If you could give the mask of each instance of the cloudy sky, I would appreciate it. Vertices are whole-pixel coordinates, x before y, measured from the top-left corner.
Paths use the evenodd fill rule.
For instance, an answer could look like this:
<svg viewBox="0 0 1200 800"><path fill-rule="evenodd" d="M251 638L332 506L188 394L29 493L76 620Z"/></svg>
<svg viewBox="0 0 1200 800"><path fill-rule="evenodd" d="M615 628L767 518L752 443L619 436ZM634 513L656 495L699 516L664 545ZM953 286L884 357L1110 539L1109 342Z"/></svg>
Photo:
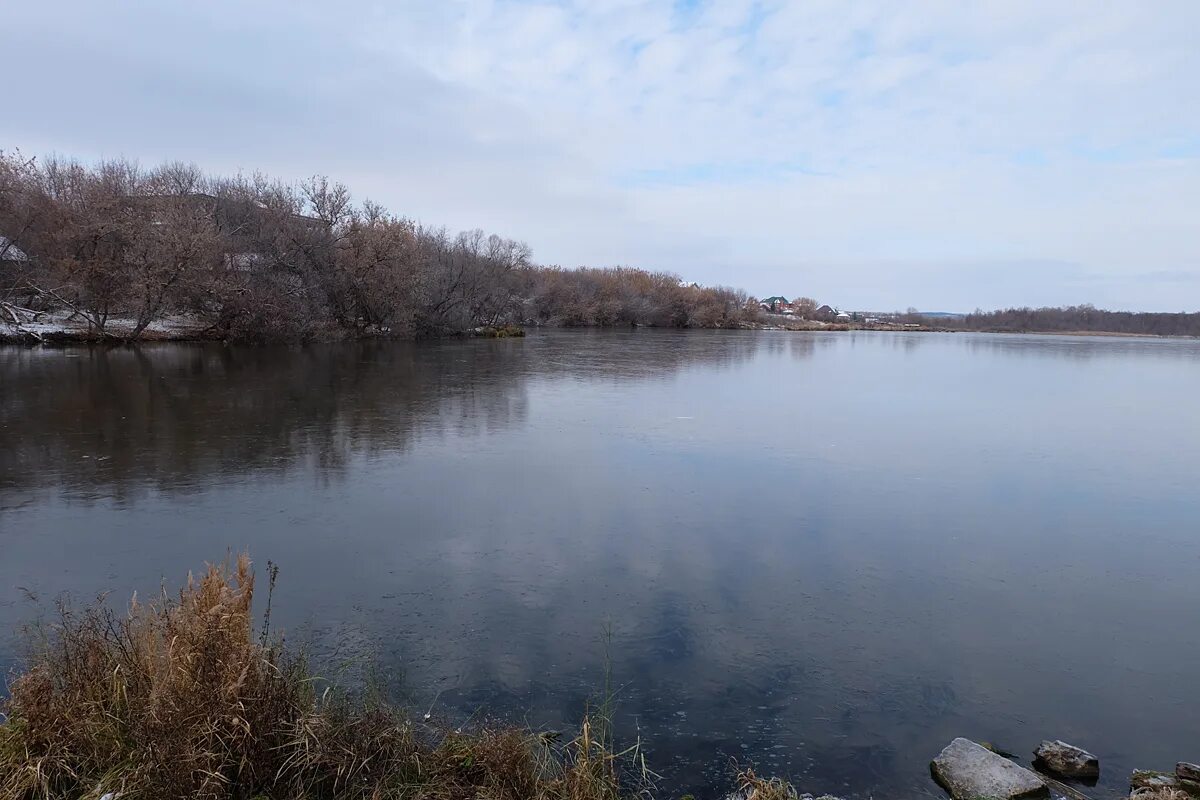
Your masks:
<svg viewBox="0 0 1200 800"><path fill-rule="evenodd" d="M1193 0L913 0L546 0L104 2L10 0L4 4L5 111L0 117L0 147L31 153L189 160L218 172L263 170L288 179L326 173L398 212L453 229L480 227L527 241L540 261L568 266L624 264L675 271L691 281L738 285L757 295L803 293L855 309L947 309L1084 302L1150 310L1200 310L1200 2Z"/></svg>

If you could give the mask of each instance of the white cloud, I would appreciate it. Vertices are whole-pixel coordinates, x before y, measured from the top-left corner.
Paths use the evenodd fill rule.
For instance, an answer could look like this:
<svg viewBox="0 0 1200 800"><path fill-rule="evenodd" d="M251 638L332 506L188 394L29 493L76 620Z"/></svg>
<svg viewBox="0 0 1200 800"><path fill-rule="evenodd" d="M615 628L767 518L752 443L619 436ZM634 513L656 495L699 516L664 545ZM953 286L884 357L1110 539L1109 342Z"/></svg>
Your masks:
<svg viewBox="0 0 1200 800"><path fill-rule="evenodd" d="M484 226L527 239L542 260L567 264L629 263L677 270L692 279L742 285L754 292L815 293L846 306L967 308L1017 302L1077 302L1156 308L1200 305L1200 250L1193 211L1200 206L1200 110L1194 76L1200 73L1200 7L1190 0L1129 3L928 0L920 3L752 0L676 3L633 0L378 2L99 6L81 1L17 5L6 28L9 63L38 64L15 83L0 142L33 151L191 158L213 169L262 168L293 177L323 170L403 212L454 227Z"/></svg>

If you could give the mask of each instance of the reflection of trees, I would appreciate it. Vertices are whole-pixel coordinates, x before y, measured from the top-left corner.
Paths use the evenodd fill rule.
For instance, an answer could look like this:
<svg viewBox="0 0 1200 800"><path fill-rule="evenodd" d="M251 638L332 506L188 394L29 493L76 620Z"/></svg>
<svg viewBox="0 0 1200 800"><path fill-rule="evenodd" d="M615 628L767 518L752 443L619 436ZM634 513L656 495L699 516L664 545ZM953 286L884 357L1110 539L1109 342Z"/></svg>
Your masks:
<svg viewBox="0 0 1200 800"><path fill-rule="evenodd" d="M1170 340L1138 338L1119 336L1086 336L1040 335L980 334L963 336L961 340L971 353L995 354L1011 356L1066 358L1079 361L1108 356L1125 357L1132 355L1162 359L1182 359L1194 361L1198 355L1194 340L1182 339Z"/></svg>
<svg viewBox="0 0 1200 800"><path fill-rule="evenodd" d="M959 329L998 332L1071 332L1087 331L1159 336L1200 336L1200 313L1168 313L1111 311L1096 308L1090 305L1081 306L1034 308L1013 308L988 312L977 311L960 319L936 320L936 324L945 324Z"/></svg>
<svg viewBox="0 0 1200 800"><path fill-rule="evenodd" d="M526 382L531 378L558 375L642 381L698 363L720 366L749 358L762 339L732 332L654 332L604 333L586 331L535 336L522 341L449 341L422 344L363 342L292 348L244 348L215 345L159 345L137 348L48 350L0 349L0 491L60 486L86 494L98 488L122 501L137 485L179 491L222 475L286 471L301 463L327 474L338 472L352 455L402 450L422 436L483 434L523 423L527 414Z"/></svg>
<svg viewBox="0 0 1200 800"><path fill-rule="evenodd" d="M196 476L283 471L303 459L321 470L338 470L352 453L405 448L418 433L452 427L500 428L522 418L526 410L520 385L495 369L482 381L467 379L476 358L432 360L412 346L362 343L291 349L230 348L218 346L158 346L133 349L50 351L7 350L0 354L0 383L21 389L0 396L0 419L13 441L0 450L0 472L8 476L7 485L59 483L79 491L105 486L121 499L132 485L144 483L160 489L186 490ZM491 361L504 360L503 348L495 348Z"/></svg>

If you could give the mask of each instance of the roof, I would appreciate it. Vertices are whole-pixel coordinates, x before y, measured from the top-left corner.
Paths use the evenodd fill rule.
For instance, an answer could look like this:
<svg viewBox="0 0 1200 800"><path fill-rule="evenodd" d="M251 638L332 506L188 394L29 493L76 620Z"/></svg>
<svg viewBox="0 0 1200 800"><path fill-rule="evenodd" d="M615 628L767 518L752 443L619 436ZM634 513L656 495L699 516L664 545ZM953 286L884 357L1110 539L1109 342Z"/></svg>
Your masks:
<svg viewBox="0 0 1200 800"><path fill-rule="evenodd" d="M789 302L786 297L780 296L773 296L764 299L760 302L771 304L776 303L781 303L786 304Z"/></svg>
<svg viewBox="0 0 1200 800"><path fill-rule="evenodd" d="M257 198L226 195L217 195L205 192L190 192L179 194L167 193L163 194L155 193L133 195L132 199L144 204L151 204L184 201L194 204L214 205L225 210L236 209L244 213L272 212L272 208ZM292 219L306 223L327 226L326 220L306 214L278 209Z"/></svg>
<svg viewBox="0 0 1200 800"><path fill-rule="evenodd" d="M19 261L23 262L29 260L27 254L15 245L11 240L4 236L0 236L0 260L11 261Z"/></svg>

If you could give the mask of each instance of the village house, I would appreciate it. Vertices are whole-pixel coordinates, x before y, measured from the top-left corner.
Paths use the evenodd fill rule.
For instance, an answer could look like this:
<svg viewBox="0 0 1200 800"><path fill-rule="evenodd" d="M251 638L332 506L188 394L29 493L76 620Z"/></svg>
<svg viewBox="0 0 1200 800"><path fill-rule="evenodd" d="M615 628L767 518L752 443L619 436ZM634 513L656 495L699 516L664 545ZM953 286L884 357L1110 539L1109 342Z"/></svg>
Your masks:
<svg viewBox="0 0 1200 800"><path fill-rule="evenodd" d="M811 320L835 323L850 323L856 319L855 315L827 304L822 305L813 310L812 307L815 301L799 297L794 301L789 301L786 297L777 295L757 301L759 307L762 311L774 314L799 316Z"/></svg>
<svg viewBox="0 0 1200 800"><path fill-rule="evenodd" d="M167 211L185 209L188 213L206 217L227 240L229 250L222 255L225 269L241 272L253 272L268 266L270 259L268 252L281 238L293 244L304 242L311 245L328 241L331 226L322 219L281 209L273 209L258 200L214 195L197 192L178 195L144 195L128 198L131 209L148 214L153 224L158 224Z"/></svg>
<svg viewBox="0 0 1200 800"><path fill-rule="evenodd" d="M0 261L13 262L13 263L26 262L29 260L27 255L24 251L17 247L15 243L6 236L0 235Z"/></svg>
<svg viewBox="0 0 1200 800"><path fill-rule="evenodd" d="M769 313L786 314L794 313L794 308L787 298L782 296L771 296L760 301L760 307Z"/></svg>
<svg viewBox="0 0 1200 800"><path fill-rule="evenodd" d="M850 322L853 318L851 314L840 310L825 303L813 312L812 318L819 321L846 323Z"/></svg>
<svg viewBox="0 0 1200 800"><path fill-rule="evenodd" d="M0 235L0 290L16 283L18 277L29 262L29 256L6 236Z"/></svg>

